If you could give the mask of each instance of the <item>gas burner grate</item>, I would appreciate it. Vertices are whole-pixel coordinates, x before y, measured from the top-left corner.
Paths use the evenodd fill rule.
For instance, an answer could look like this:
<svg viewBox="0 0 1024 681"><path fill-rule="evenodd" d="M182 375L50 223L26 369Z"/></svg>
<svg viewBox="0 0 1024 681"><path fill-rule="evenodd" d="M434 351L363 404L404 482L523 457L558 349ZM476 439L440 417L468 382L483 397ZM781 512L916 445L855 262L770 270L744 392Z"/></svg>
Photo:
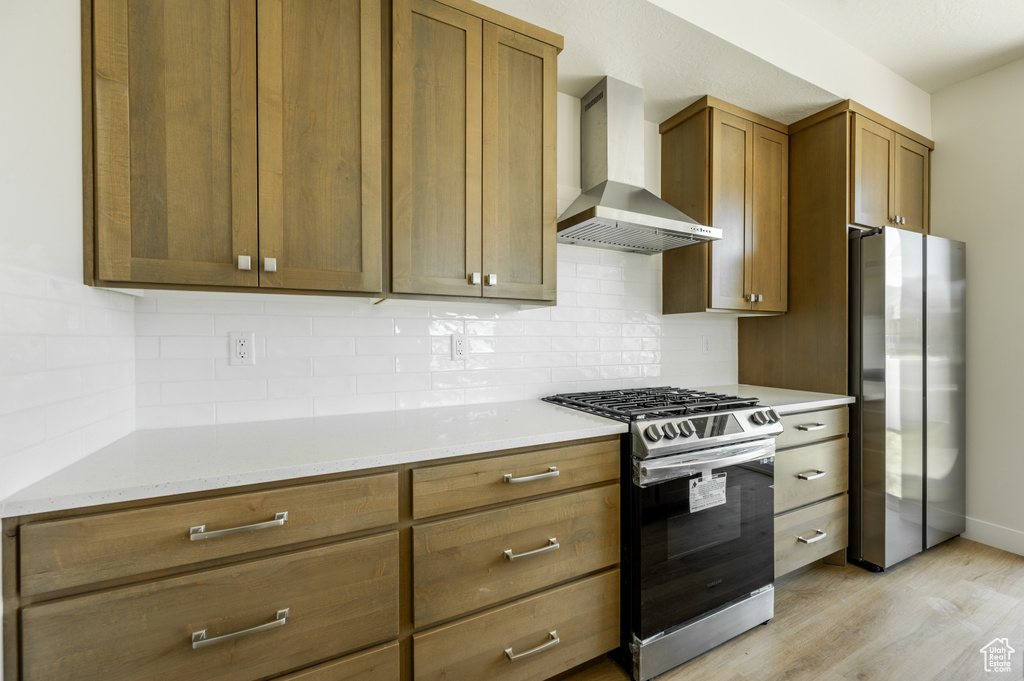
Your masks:
<svg viewBox="0 0 1024 681"><path fill-rule="evenodd" d="M626 422L655 418L664 418L709 412L730 410L758 405L759 400L755 397L742 397L691 389L672 388L666 387L628 389L557 394L542 399L551 403Z"/></svg>

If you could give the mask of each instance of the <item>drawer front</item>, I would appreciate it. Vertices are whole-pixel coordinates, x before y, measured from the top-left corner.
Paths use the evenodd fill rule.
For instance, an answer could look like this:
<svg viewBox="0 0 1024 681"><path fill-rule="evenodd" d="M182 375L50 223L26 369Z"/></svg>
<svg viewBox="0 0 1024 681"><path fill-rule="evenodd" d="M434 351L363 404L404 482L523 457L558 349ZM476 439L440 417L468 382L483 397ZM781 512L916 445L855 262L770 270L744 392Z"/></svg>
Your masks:
<svg viewBox="0 0 1024 681"><path fill-rule="evenodd" d="M531 681L548 678L612 650L619 645L619 570L613 570L444 626L414 636L413 646L415 681ZM511 661L505 651L517 656L546 645L544 650ZM553 645L552 632L558 637L558 643Z"/></svg>
<svg viewBox="0 0 1024 681"><path fill-rule="evenodd" d="M398 643L394 642L352 655L280 678L276 681L398 681L400 672Z"/></svg>
<svg viewBox="0 0 1024 681"><path fill-rule="evenodd" d="M776 514L797 508L848 491L849 443L848 438L840 438L802 447L776 452L774 475L774 497Z"/></svg>
<svg viewBox="0 0 1024 681"><path fill-rule="evenodd" d="M848 546L848 498L846 494L779 516L775 518L775 574L776 578ZM800 541L799 536L811 540L809 544ZM820 540L818 529L826 533Z"/></svg>
<svg viewBox="0 0 1024 681"><path fill-rule="evenodd" d="M414 616L417 627L455 617L578 576L617 564L620 553L619 530L619 488L617 484L413 527Z"/></svg>
<svg viewBox="0 0 1024 681"><path fill-rule="evenodd" d="M22 610L22 681L173 681L216 678L220 681L248 681L270 677L397 637L398 631L398 534L376 536L63 600L28 606ZM193 634L205 629L208 640L273 623L282 609L289 609L284 624L193 649Z"/></svg>
<svg viewBox="0 0 1024 681"><path fill-rule="evenodd" d="M606 441L553 448L468 462L413 470L413 516L417 519L521 499L540 494L608 481L617 481L619 477L620 441L616 438ZM515 481L535 476L545 476L520 482Z"/></svg>
<svg viewBox="0 0 1024 681"><path fill-rule="evenodd" d="M32 595L219 558L398 523L397 473L377 475L128 510L67 519L26 524L20 530L20 583L22 594ZM215 531L264 524L261 528L218 537ZM203 525L212 537L193 540L189 529ZM281 513L288 513L282 524L268 523Z"/></svg>
<svg viewBox="0 0 1024 681"><path fill-rule="evenodd" d="M776 448L780 449L788 447L798 446L842 435L846 435L849 430L849 411L847 406L823 410L782 416L781 421L785 431L776 438Z"/></svg>

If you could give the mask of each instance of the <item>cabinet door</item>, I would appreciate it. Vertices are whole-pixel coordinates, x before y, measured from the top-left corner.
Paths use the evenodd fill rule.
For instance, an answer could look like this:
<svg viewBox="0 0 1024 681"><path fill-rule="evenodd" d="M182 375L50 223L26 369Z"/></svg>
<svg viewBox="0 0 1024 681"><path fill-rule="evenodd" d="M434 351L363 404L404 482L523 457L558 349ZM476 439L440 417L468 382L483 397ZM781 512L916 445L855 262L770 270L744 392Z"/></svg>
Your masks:
<svg viewBox="0 0 1024 681"><path fill-rule="evenodd" d="M889 225L894 214L894 183L893 164L895 139L892 130L859 115L853 115L852 125L853 167L851 190L851 222L866 227L877 227Z"/></svg>
<svg viewBox="0 0 1024 681"><path fill-rule="evenodd" d="M238 270L237 256L256 256L257 240L256 189L256 0L96 0L93 7L97 271L100 280L177 284L256 286L258 272Z"/></svg>
<svg viewBox="0 0 1024 681"><path fill-rule="evenodd" d="M555 174L556 140L557 51L555 47L485 22L483 39L484 61L483 87L483 247L484 297L555 300L556 178ZM492 284L491 274L496 276L496 284Z"/></svg>
<svg viewBox="0 0 1024 681"><path fill-rule="evenodd" d="M482 20L430 0L395 0L393 22L393 106L392 287L395 292L480 296L481 284L470 284L467 275L481 272L481 220Z"/></svg>
<svg viewBox="0 0 1024 681"><path fill-rule="evenodd" d="M751 235L747 227L752 223L752 153L753 123L723 111L712 109L712 193L711 226L721 229L723 233L722 239L710 243L710 277L709 308L745 310L751 308L748 299L751 262L747 255L751 250Z"/></svg>
<svg viewBox="0 0 1024 681"><path fill-rule="evenodd" d="M929 230L930 176L930 150L925 146L896 133L895 138L895 212L901 219L900 228L926 234Z"/></svg>
<svg viewBox="0 0 1024 681"><path fill-rule="evenodd" d="M753 127L753 215L750 232L751 258L749 292L758 298L750 307L755 310L784 312L787 308L788 244L788 135L756 124Z"/></svg>
<svg viewBox="0 0 1024 681"><path fill-rule="evenodd" d="M336 291L381 291L382 248L381 181L381 13L379 0L259 0L259 152L260 286ZM274 271L268 271L266 258L274 259Z"/></svg>

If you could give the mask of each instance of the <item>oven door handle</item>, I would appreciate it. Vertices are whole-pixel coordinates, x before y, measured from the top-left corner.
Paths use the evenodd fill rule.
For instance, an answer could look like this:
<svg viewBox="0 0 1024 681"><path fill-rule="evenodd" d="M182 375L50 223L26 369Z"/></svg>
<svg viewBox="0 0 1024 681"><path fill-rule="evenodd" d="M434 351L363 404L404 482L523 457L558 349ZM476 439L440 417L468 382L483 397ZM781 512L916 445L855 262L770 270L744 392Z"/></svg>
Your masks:
<svg viewBox="0 0 1024 681"><path fill-rule="evenodd" d="M634 482L643 487L691 475L698 472L717 469L772 457L775 451L774 439L761 440L755 445L733 445L730 449L736 452L728 456L706 457L690 455L683 455L648 461L634 462Z"/></svg>

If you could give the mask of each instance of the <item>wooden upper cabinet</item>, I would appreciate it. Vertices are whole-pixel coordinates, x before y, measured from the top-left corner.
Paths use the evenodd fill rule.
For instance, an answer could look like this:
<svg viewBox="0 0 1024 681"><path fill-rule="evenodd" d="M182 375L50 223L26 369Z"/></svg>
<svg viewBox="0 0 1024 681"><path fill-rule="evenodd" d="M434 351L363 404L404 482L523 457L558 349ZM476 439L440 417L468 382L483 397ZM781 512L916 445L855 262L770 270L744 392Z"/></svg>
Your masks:
<svg viewBox="0 0 1024 681"><path fill-rule="evenodd" d="M556 47L432 0L395 0L393 24L393 156L392 288L394 292L539 300L555 300L555 207Z"/></svg>
<svg viewBox="0 0 1024 681"><path fill-rule="evenodd" d="M662 192L665 200L697 220L722 230L724 237L711 243L667 251L663 256L663 313L700 312L704 310L782 312L787 310L788 212L788 139L785 126L707 97L662 124Z"/></svg>
<svg viewBox="0 0 1024 681"><path fill-rule="evenodd" d="M431 0L395 0L393 23L393 165L392 286L393 292L480 296L481 283L471 284L468 274L481 272L482 56L482 20Z"/></svg>
<svg viewBox="0 0 1024 681"><path fill-rule="evenodd" d="M926 146L896 133L894 174L895 182L895 198L896 212L902 220L899 228L927 234L930 228L930 149Z"/></svg>
<svg viewBox="0 0 1024 681"><path fill-rule="evenodd" d="M556 122L557 50L553 46L489 23L484 23L483 135L483 295L489 297L554 301L556 296Z"/></svg>
<svg viewBox="0 0 1024 681"><path fill-rule="evenodd" d="M255 0L95 0L93 20L97 274L100 279L116 282L242 286L257 286L257 272L238 270L237 256L257 256L256 151L256 12Z"/></svg>
<svg viewBox="0 0 1024 681"><path fill-rule="evenodd" d="M782 312L788 310L788 199L789 135L755 123L753 127L753 204L749 251L753 254L749 278L751 291L759 298L752 303L751 309Z"/></svg>
<svg viewBox="0 0 1024 681"><path fill-rule="evenodd" d="M851 222L864 227L892 226L927 234L929 227L930 148L860 114L853 114L851 124L852 137Z"/></svg>
<svg viewBox="0 0 1024 681"><path fill-rule="evenodd" d="M893 170L895 135L893 131L863 116L854 114L851 126L853 151L852 155L851 222L864 227L879 227L893 224L895 180Z"/></svg>
<svg viewBox="0 0 1024 681"><path fill-rule="evenodd" d="M374 292L382 291L381 7L378 0L258 0L260 286L276 288ZM274 272L265 266L272 259Z"/></svg>
<svg viewBox="0 0 1024 681"><path fill-rule="evenodd" d="M329 291L379 292L382 288L381 8L375 0L95 0L93 22L95 129L97 278L104 281L209 286L256 286ZM249 270L240 267L239 256L249 256Z"/></svg>

